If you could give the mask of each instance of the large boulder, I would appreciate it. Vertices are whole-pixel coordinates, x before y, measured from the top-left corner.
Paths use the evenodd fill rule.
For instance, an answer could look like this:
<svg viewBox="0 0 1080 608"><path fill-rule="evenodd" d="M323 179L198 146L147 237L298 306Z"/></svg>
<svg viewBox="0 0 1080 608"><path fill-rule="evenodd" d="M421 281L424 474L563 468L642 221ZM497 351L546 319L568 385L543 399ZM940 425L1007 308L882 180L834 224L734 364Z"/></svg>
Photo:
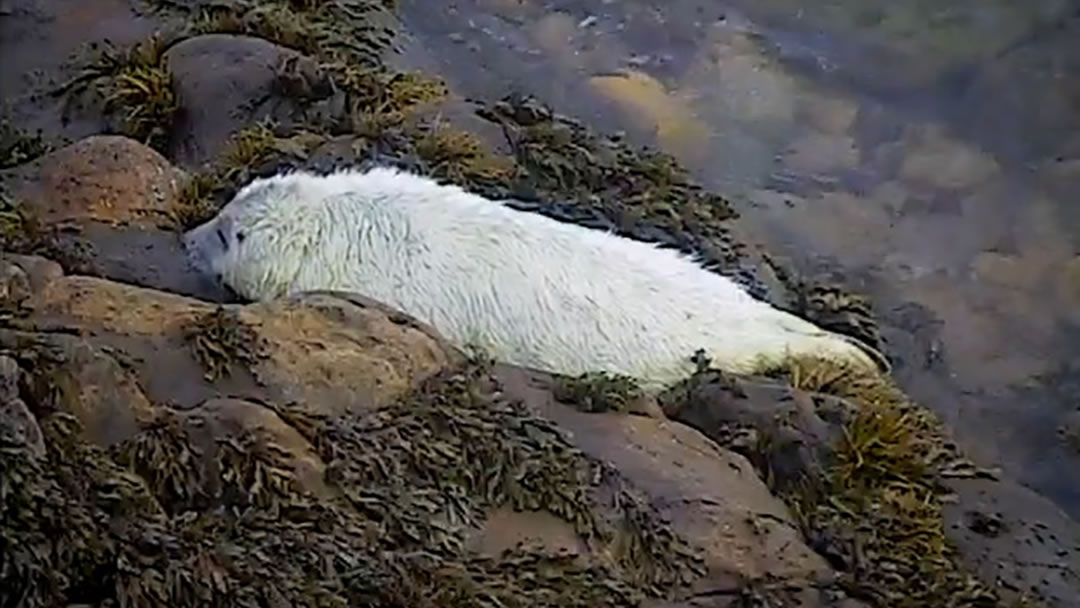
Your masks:
<svg viewBox="0 0 1080 608"><path fill-rule="evenodd" d="M131 225L149 228L172 225L172 213L176 208L185 176L159 153L127 137L111 135L90 136L15 169L10 176L14 196L40 221L46 224L96 222Z"/></svg>
<svg viewBox="0 0 1080 608"><path fill-rule="evenodd" d="M260 38L226 34L208 34L184 40L165 53L165 61L173 76L180 105L179 118L173 133L171 155L183 166L196 166L219 157L232 134L246 126L268 118L287 123L292 113L299 110L298 101L329 94L330 88L314 61L295 51ZM302 90L289 90L291 84Z"/></svg>
<svg viewBox="0 0 1080 608"><path fill-rule="evenodd" d="M52 251L67 263L68 269L132 284L156 288L218 302L232 300L228 291L197 273L187 262L177 230L176 218L185 202L183 192L186 175L155 150L124 136L92 136L0 175L12 184L13 196L24 213L49 232Z"/></svg>

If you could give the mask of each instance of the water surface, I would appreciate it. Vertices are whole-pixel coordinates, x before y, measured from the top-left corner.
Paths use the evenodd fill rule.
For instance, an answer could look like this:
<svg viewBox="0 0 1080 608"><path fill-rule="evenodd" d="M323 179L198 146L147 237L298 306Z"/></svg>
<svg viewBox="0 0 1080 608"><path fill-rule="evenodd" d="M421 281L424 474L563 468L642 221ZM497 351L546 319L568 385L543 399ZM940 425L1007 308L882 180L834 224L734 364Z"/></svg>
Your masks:
<svg viewBox="0 0 1080 608"><path fill-rule="evenodd" d="M886 2L879 0L563 0L467 0L440 2L404 0L405 61L444 75L459 94L489 98L513 90L531 93L600 130L624 130L632 140L673 153L707 186L731 197L742 216L740 227L771 251L790 257L805 273L829 273L872 295L890 340L905 356L896 373L908 391L938 412L952 426L961 444L983 463L998 465L1080 517L1080 180L1080 3L1069 0L977 0Z"/></svg>

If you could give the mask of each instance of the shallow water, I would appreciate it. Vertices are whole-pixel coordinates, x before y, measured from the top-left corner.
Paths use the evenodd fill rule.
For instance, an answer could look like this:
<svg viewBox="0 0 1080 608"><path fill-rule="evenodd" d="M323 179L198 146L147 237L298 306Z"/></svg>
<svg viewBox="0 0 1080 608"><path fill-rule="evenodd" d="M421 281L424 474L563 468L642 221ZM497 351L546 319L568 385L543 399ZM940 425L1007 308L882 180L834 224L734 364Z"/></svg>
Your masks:
<svg viewBox="0 0 1080 608"><path fill-rule="evenodd" d="M632 140L674 153L706 185L731 197L743 216L739 226L773 252L791 257L805 272L829 272L873 296L892 343L905 355L897 374L909 392L932 407L953 427L962 445L984 464L995 464L1050 497L1080 519L1080 232L1080 5L1075 0L962 0L947 4L914 0L901 6L881 0L711 0L462 0L442 3L404 0L404 63L441 73L463 96L492 97L513 89L533 94L601 130L624 130ZM1067 440L1071 423L1077 443Z"/></svg>

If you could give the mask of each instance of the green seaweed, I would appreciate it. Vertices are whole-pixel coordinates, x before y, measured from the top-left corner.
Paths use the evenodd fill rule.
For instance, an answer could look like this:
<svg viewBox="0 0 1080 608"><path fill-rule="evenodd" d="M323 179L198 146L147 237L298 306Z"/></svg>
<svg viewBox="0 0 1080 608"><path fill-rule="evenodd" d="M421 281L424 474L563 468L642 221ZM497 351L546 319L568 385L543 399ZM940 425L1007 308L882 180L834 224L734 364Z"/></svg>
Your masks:
<svg viewBox="0 0 1080 608"><path fill-rule="evenodd" d="M257 36L328 62L342 62L359 66L381 65L381 55L393 41L395 31L386 23L395 3L384 0L305 0L274 1L253 2L204 3L190 18L192 34L229 33Z"/></svg>
<svg viewBox="0 0 1080 608"><path fill-rule="evenodd" d="M118 127L121 133L161 151L167 146L179 106L173 83L173 78L164 61L164 54L176 40L172 36L155 35L125 48L118 48L108 41L91 47L91 56L82 63L77 76L56 91L61 94L76 95L90 90L101 98L106 116L118 116Z"/></svg>
<svg viewBox="0 0 1080 608"><path fill-rule="evenodd" d="M553 387L553 395L557 400L571 404L585 412L627 412L636 401L645 395L636 380L630 377L602 372L586 373L576 377L557 377Z"/></svg>
<svg viewBox="0 0 1080 608"><path fill-rule="evenodd" d="M815 358L793 358L784 365L762 370L764 374L786 381L796 389L840 397L856 405L855 414L843 427L842 437L832 448L823 479L809 480L800 489L782 494L798 518L811 545L830 559L843 575L841 585L853 596L876 606L895 608L981 606L1005 606L995 590L980 582L960 565L954 548L947 540L942 509L949 493L942 483L947 467L962 460L937 419L926 409L912 402L887 376Z"/></svg>

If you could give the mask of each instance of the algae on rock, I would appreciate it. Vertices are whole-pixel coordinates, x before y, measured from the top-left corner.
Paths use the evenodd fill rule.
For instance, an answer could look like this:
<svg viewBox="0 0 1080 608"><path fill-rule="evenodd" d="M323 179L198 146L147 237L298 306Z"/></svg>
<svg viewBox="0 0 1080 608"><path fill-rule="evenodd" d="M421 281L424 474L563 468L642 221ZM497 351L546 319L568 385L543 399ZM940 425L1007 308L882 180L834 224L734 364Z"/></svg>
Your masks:
<svg viewBox="0 0 1080 608"><path fill-rule="evenodd" d="M164 54L175 40L172 36L156 35L123 49L117 48L108 42L90 48L91 57L83 62L80 72L76 77L58 89L56 93L70 96L84 93L89 89L101 98L105 115L118 116L118 127L120 132L160 150L167 146L178 108L178 102L173 87L172 76L164 61Z"/></svg>
<svg viewBox="0 0 1080 608"><path fill-rule="evenodd" d="M88 443L73 415L55 412L41 418L48 455L36 455L9 429L10 421L0 420L2 526L5 538L19 541L0 545L3 588L31 608L74 602L182 606L213 605L247 607L267 605L420 607L487 606L495 607L636 606L646 596L664 597L702 573L700 559L611 468L583 456L550 424L502 398L483 364L474 362L438 377L391 407L334 418L315 415L298 403L272 407L307 439L328 465L325 478L333 493L319 498L304 491L279 445L246 432L217 439L211 467L176 418L169 415L144 423L142 432L107 451ZM463 550L464 534L486 511L503 504L549 510L572 523L593 547L613 543L612 559L548 553L524 546L490 558Z"/></svg>

